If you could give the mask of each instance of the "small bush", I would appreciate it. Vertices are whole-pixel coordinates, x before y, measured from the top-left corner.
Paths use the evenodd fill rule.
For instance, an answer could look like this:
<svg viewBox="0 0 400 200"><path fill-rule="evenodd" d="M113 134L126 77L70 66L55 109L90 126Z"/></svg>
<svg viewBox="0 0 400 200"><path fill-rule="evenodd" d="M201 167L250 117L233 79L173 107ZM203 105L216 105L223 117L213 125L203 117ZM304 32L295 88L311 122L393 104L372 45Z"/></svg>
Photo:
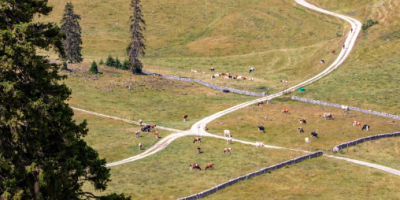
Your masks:
<svg viewBox="0 0 400 200"><path fill-rule="evenodd" d="M98 72L98 67L95 61L93 61L90 69L88 70L91 72L97 74Z"/></svg>
<svg viewBox="0 0 400 200"><path fill-rule="evenodd" d="M380 24L379 23L378 21L374 21L370 19L368 20L362 25L362 29L365 31L366 30L370 27L376 24Z"/></svg>
<svg viewBox="0 0 400 200"><path fill-rule="evenodd" d="M106 65L111 67L115 67L115 61L112 57L110 54L106 61Z"/></svg>
<svg viewBox="0 0 400 200"><path fill-rule="evenodd" d="M104 63L102 59L101 59L99 63L99 65L103 65Z"/></svg>
<svg viewBox="0 0 400 200"><path fill-rule="evenodd" d="M342 150L344 149L340 149L339 153L341 154L345 154L346 153Z"/></svg>
<svg viewBox="0 0 400 200"><path fill-rule="evenodd" d="M119 59L118 60L118 56L115 60L115 62L114 67L117 68L117 69L122 67L122 65Z"/></svg>
<svg viewBox="0 0 400 200"><path fill-rule="evenodd" d="M124 70L128 70L129 68L129 64L130 64L128 60L125 59L122 65L121 69Z"/></svg>

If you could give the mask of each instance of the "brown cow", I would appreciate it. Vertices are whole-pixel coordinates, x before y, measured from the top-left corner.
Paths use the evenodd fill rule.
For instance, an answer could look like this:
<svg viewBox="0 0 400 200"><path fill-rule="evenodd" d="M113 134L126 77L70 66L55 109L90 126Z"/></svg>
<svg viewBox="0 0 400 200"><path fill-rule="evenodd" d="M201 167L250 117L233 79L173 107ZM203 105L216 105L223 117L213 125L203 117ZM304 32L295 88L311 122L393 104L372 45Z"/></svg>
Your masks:
<svg viewBox="0 0 400 200"><path fill-rule="evenodd" d="M288 113L289 115L289 109L285 108L283 108L281 113Z"/></svg>
<svg viewBox="0 0 400 200"><path fill-rule="evenodd" d="M246 78L245 77L241 77L242 80L246 80Z"/></svg>
<svg viewBox="0 0 400 200"><path fill-rule="evenodd" d="M193 141L193 143L195 143L199 141L201 142L202 138L203 137L196 137Z"/></svg>
<svg viewBox="0 0 400 200"><path fill-rule="evenodd" d="M201 148L199 147L197 147L197 153L200 154Z"/></svg>
<svg viewBox="0 0 400 200"><path fill-rule="evenodd" d="M156 126L158 125L154 124L150 124L151 129L156 129Z"/></svg>
<svg viewBox="0 0 400 200"><path fill-rule="evenodd" d="M183 117L183 120L186 121L186 120L188 116L188 115L185 114Z"/></svg>
<svg viewBox="0 0 400 200"><path fill-rule="evenodd" d="M299 121L301 125L302 123L306 124L306 119L300 119Z"/></svg>
<svg viewBox="0 0 400 200"><path fill-rule="evenodd" d="M334 49L331 51L333 53L331 54L335 54L335 50Z"/></svg>
<svg viewBox="0 0 400 200"><path fill-rule="evenodd" d="M232 153L232 149L230 148L225 148L224 150L224 154L229 152L231 154Z"/></svg>
<svg viewBox="0 0 400 200"><path fill-rule="evenodd" d="M135 138L138 138L140 134L140 131L135 131Z"/></svg>
<svg viewBox="0 0 400 200"><path fill-rule="evenodd" d="M263 102L265 101L260 101L259 103L258 101L258 106L265 103Z"/></svg>
<svg viewBox="0 0 400 200"><path fill-rule="evenodd" d="M209 167L210 168L214 169L214 164L212 163L208 163L205 168L206 171Z"/></svg>
<svg viewBox="0 0 400 200"><path fill-rule="evenodd" d="M355 121L353 123L353 127L356 126L361 126L361 122Z"/></svg>
<svg viewBox="0 0 400 200"><path fill-rule="evenodd" d="M215 71L215 67L211 67L211 70L209 71Z"/></svg>
<svg viewBox="0 0 400 200"><path fill-rule="evenodd" d="M142 120L140 118L139 121L138 121L140 126L142 126Z"/></svg>
<svg viewBox="0 0 400 200"><path fill-rule="evenodd" d="M155 133L155 137L158 138L159 138L159 134L156 130L154 133Z"/></svg>
<svg viewBox="0 0 400 200"><path fill-rule="evenodd" d="M200 166L197 164L190 164L190 169L191 171L194 167L194 169L198 169L201 170Z"/></svg>
<svg viewBox="0 0 400 200"><path fill-rule="evenodd" d="M139 143L138 147L139 145L139 150L142 150L142 143Z"/></svg>

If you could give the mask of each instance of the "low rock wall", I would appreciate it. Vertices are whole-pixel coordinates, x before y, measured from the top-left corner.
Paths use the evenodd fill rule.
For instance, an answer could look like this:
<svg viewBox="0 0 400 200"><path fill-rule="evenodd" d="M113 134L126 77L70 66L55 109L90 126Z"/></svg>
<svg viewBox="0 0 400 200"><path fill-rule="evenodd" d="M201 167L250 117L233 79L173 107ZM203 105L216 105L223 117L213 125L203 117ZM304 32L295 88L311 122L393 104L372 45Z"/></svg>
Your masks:
<svg viewBox="0 0 400 200"><path fill-rule="evenodd" d="M271 166L264 168L259 170L234 179L232 179L226 182L209 189L193 195L186 197L178 199L179 200L192 200L205 197L214 193L218 191L236 183L243 180L267 173L270 171L276 170L286 166L286 165L290 165L298 163L308 159L314 158L323 155L323 151L318 151L313 153L303 156L290 160Z"/></svg>
<svg viewBox="0 0 400 200"><path fill-rule="evenodd" d="M159 76L167 79L171 79L188 82L194 82L208 87L217 90L229 90L229 92L231 92L245 95L261 97L263 96L267 96L265 92L261 93L252 92L240 90L223 86L217 86L200 80L188 78L184 78L173 76L162 75L160 74L148 72L143 70L142 73L149 75Z"/></svg>
<svg viewBox="0 0 400 200"><path fill-rule="evenodd" d="M367 141L382 139L383 138L396 137L400 136L400 132L396 132L394 133L390 133L374 135L361 138L360 138L356 140L345 143L340 144L334 147L334 149L332 149L336 152L341 150L340 149L346 148L351 146L355 146L356 145L364 142Z"/></svg>

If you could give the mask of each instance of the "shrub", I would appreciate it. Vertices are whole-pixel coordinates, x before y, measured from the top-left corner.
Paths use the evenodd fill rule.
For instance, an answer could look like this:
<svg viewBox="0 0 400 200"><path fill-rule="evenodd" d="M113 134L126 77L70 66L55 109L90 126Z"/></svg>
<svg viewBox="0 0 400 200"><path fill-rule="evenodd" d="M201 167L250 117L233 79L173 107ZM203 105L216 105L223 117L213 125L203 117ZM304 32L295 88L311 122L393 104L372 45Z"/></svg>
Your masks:
<svg viewBox="0 0 400 200"><path fill-rule="evenodd" d="M102 59L101 59L99 63L99 65L103 65L104 63Z"/></svg>
<svg viewBox="0 0 400 200"><path fill-rule="evenodd" d="M97 74L98 72L98 67L95 61L93 61L90 69L88 70L91 72Z"/></svg>
<svg viewBox="0 0 400 200"><path fill-rule="evenodd" d="M121 69L126 70L130 69L129 68L129 64L130 64L128 60L125 59L122 65Z"/></svg>
<svg viewBox="0 0 400 200"><path fill-rule="evenodd" d="M115 61L111 56L110 54L106 61L106 65L108 66L115 67Z"/></svg>
<svg viewBox="0 0 400 200"><path fill-rule="evenodd" d="M114 67L117 68L121 68L122 66L121 62L119 61L118 56L115 60L115 62Z"/></svg>
<svg viewBox="0 0 400 200"><path fill-rule="evenodd" d="M380 24L379 23L378 21L374 21L370 19L368 20L362 25L362 29L365 31L366 30L370 27L376 24Z"/></svg>

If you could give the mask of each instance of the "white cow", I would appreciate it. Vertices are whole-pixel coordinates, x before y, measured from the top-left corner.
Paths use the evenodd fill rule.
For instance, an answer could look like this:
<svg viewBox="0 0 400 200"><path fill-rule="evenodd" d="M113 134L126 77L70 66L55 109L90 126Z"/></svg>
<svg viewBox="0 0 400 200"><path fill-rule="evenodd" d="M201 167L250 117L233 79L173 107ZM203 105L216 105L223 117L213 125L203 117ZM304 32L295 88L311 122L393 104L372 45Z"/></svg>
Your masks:
<svg viewBox="0 0 400 200"><path fill-rule="evenodd" d="M216 77L217 77L221 76L218 74L213 75Z"/></svg>
<svg viewBox="0 0 400 200"><path fill-rule="evenodd" d="M253 78L249 78L249 81L253 81L254 79Z"/></svg>
<svg viewBox="0 0 400 200"><path fill-rule="evenodd" d="M341 107L344 111L348 111L349 109L349 107L344 105L341 106Z"/></svg>
<svg viewBox="0 0 400 200"><path fill-rule="evenodd" d="M135 131L135 138L138 138L140 134L140 131Z"/></svg>
<svg viewBox="0 0 400 200"><path fill-rule="evenodd" d="M232 149L230 148L225 148L224 150L224 154L230 152L228 153L232 154Z"/></svg>
<svg viewBox="0 0 400 200"><path fill-rule="evenodd" d="M306 144L307 143L311 143L311 142L307 136L305 139Z"/></svg>
<svg viewBox="0 0 400 200"><path fill-rule="evenodd" d="M227 144L231 144L233 140L231 139L233 138L229 138L228 140L227 138Z"/></svg>
<svg viewBox="0 0 400 200"><path fill-rule="evenodd" d="M224 137L231 137L230 131L228 130L224 130Z"/></svg>
<svg viewBox="0 0 400 200"><path fill-rule="evenodd" d="M139 143L138 147L139 145L139 150L142 150L142 143Z"/></svg>

